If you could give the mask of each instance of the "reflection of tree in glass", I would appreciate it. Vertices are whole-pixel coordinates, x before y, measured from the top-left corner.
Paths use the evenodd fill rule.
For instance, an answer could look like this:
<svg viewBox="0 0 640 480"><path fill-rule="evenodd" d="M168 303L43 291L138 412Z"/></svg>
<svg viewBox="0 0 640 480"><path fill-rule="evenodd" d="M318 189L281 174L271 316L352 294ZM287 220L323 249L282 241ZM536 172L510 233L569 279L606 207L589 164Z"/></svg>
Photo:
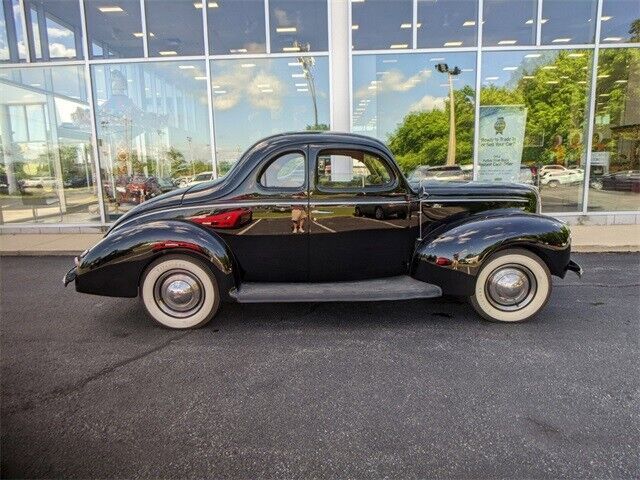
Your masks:
<svg viewBox="0 0 640 480"><path fill-rule="evenodd" d="M409 113L395 131L389 138L389 144L403 171L408 172L420 165L444 165L447 158L449 139L450 103L447 98L444 110L435 109L430 111L414 112ZM461 89L454 91L455 103L455 122L457 134L456 151L456 159L459 164L467 164L472 163L472 154L474 119L474 91L470 86L466 86Z"/></svg>

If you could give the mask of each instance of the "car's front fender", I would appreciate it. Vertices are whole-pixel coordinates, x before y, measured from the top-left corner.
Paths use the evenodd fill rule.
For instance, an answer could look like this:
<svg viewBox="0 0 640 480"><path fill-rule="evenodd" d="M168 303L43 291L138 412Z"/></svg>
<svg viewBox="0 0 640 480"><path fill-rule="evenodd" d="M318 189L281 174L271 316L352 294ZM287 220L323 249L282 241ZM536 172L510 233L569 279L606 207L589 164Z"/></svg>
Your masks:
<svg viewBox="0 0 640 480"><path fill-rule="evenodd" d="M544 261L553 275L564 277L570 262L570 230L564 223L552 218L540 215L525 213L507 213L499 215L472 216L451 224L443 226L431 232L417 244L411 267L412 277L440 286L445 294L466 296L474 294L475 278L487 257L496 252L508 248L523 248L536 254Z"/></svg>
<svg viewBox="0 0 640 480"><path fill-rule="evenodd" d="M233 256L227 245L220 237L199 225L190 222L178 220L161 220L138 225L126 226L111 232L76 261L75 277L76 291L100 295L124 297L134 297L138 295L138 286L143 272L148 264L165 253L181 253L198 257L206 261L210 265L219 285L221 294L225 296L236 284L235 272Z"/></svg>

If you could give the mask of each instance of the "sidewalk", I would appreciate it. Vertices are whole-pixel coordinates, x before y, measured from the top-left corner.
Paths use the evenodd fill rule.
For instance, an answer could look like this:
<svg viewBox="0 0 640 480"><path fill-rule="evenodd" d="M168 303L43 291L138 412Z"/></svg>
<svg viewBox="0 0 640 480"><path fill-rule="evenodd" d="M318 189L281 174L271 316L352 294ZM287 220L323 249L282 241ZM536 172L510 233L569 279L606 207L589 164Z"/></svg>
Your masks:
<svg viewBox="0 0 640 480"><path fill-rule="evenodd" d="M0 236L0 255L76 255L98 242L104 236L101 234L5 234ZM572 250L578 252L633 252L640 251L640 225L610 225L606 226L572 226L573 242Z"/></svg>

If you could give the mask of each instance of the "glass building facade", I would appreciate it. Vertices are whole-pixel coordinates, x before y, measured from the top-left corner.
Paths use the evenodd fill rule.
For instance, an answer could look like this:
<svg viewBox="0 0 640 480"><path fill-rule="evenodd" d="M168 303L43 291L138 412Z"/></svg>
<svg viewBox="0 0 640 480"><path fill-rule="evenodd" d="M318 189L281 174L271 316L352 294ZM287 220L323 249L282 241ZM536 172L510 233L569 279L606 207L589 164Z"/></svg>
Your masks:
<svg viewBox="0 0 640 480"><path fill-rule="evenodd" d="M439 181L519 181L539 187L545 213L560 216L614 214L640 216L640 1L634 0L4 0L0 9L0 227L105 226L132 207L166 191L223 176L249 145L266 135L295 130L346 130L379 138L391 148L404 172L412 178Z"/></svg>

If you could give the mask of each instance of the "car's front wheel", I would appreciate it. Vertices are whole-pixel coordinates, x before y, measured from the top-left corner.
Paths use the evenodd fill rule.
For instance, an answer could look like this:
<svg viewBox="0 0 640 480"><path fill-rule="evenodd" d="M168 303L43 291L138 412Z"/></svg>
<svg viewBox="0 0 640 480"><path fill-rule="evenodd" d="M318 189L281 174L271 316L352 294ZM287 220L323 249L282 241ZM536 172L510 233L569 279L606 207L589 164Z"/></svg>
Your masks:
<svg viewBox="0 0 640 480"><path fill-rule="evenodd" d="M527 320L537 314L546 304L550 295L552 286L549 269L539 257L529 251L520 249L510 249L499 252L488 259L481 269L476 279L474 295L470 297L470 301L475 310L485 319L498 322L521 322Z"/></svg>
<svg viewBox="0 0 640 480"><path fill-rule="evenodd" d="M217 282L211 270L204 262L186 255L168 255L160 258L149 265L144 274L140 286L140 297L146 311L150 317L165 327L176 329L183 329L196 328L204 325L210 321L218 311L220 303L220 297Z"/></svg>

